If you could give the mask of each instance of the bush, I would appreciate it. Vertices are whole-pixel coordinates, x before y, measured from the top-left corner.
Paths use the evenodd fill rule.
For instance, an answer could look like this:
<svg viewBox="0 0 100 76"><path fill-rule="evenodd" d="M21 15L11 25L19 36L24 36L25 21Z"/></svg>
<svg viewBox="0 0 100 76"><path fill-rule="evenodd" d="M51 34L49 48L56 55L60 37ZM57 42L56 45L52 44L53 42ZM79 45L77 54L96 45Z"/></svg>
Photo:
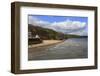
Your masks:
<svg viewBox="0 0 100 76"><path fill-rule="evenodd" d="M37 38L33 39L28 39L28 43L29 45L42 43L43 41L41 39Z"/></svg>

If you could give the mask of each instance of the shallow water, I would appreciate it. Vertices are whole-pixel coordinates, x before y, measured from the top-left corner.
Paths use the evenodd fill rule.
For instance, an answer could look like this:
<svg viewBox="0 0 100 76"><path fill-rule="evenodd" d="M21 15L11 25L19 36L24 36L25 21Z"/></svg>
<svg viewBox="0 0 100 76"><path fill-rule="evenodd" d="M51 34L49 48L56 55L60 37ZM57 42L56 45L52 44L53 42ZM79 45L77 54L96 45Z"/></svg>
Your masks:
<svg viewBox="0 0 100 76"><path fill-rule="evenodd" d="M82 58L87 58L88 56L88 48L87 44L88 44L87 38L70 38L72 39L68 39L61 43L54 45L47 46L34 48L29 48L28 51L29 49L28 54L28 59L31 60L45 60L60 59L74 59L79 58L77 59Z"/></svg>

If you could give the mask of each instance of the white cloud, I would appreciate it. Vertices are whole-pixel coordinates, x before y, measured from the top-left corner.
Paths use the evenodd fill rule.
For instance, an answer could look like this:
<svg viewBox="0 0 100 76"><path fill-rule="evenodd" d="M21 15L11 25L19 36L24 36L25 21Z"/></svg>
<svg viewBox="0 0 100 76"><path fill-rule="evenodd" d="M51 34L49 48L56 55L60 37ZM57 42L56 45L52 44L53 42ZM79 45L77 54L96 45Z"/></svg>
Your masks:
<svg viewBox="0 0 100 76"><path fill-rule="evenodd" d="M85 30L80 30L78 31L69 33L71 34L75 34L85 36L89 35L88 34Z"/></svg>
<svg viewBox="0 0 100 76"><path fill-rule="evenodd" d="M29 20L29 24L33 24L34 26L38 26L46 28L52 29L56 31L61 32L68 34L74 34L83 35L87 35L87 31L85 30L86 26L87 26L85 22L75 21L67 20L60 22L55 22L51 23L46 21L39 20L35 17L31 17L30 15Z"/></svg>
<svg viewBox="0 0 100 76"><path fill-rule="evenodd" d="M42 26L50 25L50 23L49 22L40 20L35 17L29 16L28 20L29 18L28 22L29 21L28 23L34 25L35 26L39 26L44 27Z"/></svg>
<svg viewBox="0 0 100 76"><path fill-rule="evenodd" d="M74 31L76 30L76 31L85 27L86 25L86 23L77 21L66 20L62 22L55 22L51 24L52 28L53 26L55 30L59 30L57 29L61 30L65 30L63 31L68 32Z"/></svg>

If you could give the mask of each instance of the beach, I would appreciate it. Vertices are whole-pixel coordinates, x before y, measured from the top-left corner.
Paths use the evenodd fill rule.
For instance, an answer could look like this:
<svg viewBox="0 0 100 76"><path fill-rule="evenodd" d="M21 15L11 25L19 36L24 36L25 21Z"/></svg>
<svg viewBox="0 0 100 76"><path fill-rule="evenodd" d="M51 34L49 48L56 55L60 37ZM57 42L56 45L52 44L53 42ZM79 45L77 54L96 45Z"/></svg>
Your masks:
<svg viewBox="0 0 100 76"><path fill-rule="evenodd" d="M40 47L50 45L57 44L63 42L63 40L43 40L43 42L39 44L35 44L27 46L30 48Z"/></svg>

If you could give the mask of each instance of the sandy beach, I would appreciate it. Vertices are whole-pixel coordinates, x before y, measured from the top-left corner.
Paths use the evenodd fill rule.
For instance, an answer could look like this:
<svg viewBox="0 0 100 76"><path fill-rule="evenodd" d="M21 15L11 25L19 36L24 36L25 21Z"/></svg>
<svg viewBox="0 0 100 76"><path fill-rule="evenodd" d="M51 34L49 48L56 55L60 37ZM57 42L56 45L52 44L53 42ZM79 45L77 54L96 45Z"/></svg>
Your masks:
<svg viewBox="0 0 100 76"><path fill-rule="evenodd" d="M38 47L51 45L56 44L63 42L63 40L43 40L43 43L30 45L29 44L28 48L33 48Z"/></svg>

